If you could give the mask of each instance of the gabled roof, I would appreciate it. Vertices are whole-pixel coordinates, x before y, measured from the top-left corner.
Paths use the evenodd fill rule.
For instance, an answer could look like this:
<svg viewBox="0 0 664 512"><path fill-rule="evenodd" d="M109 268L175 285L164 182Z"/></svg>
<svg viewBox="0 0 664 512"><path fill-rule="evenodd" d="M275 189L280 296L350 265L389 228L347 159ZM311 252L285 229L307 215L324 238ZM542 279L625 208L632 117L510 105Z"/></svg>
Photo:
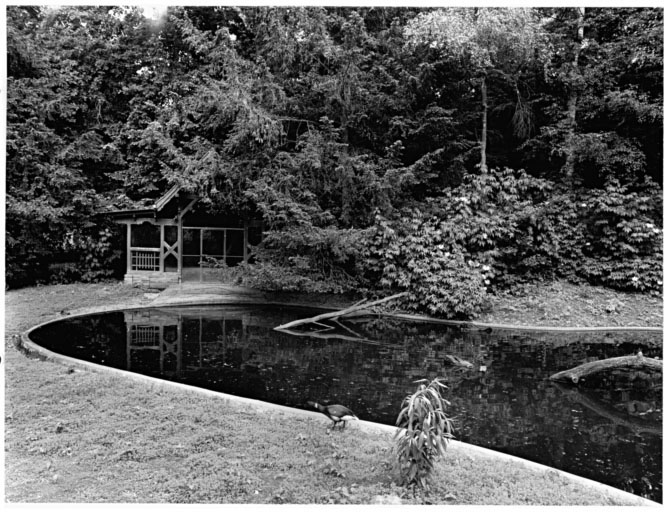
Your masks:
<svg viewBox="0 0 664 512"><path fill-rule="evenodd" d="M131 216L138 215L155 214L160 211L175 198L176 198L181 190L180 185L175 185L170 189L161 197L155 201L153 205L138 209L131 209L119 210L104 212L107 214L113 216Z"/></svg>

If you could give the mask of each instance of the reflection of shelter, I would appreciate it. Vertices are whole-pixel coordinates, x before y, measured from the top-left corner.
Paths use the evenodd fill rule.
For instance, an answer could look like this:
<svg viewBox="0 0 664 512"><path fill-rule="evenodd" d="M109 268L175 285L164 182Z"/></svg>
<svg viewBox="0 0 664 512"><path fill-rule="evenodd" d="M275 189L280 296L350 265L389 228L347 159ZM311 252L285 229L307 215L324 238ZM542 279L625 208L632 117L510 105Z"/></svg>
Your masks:
<svg viewBox="0 0 664 512"><path fill-rule="evenodd" d="M216 363L224 363L226 358L233 356L233 350L237 350L249 336L247 328L251 325L263 325L260 317L242 309L221 311L210 309L203 309L195 314L185 309L171 309L167 311L155 309L128 311L124 313L126 329L127 370L157 372L173 376L185 371L205 369Z"/></svg>
<svg viewBox="0 0 664 512"><path fill-rule="evenodd" d="M212 279L215 273L209 270L214 263L232 266L249 259L249 243L256 244L260 238L260 223L227 215L211 215L199 204L196 196L186 193L176 186L150 206L142 209L115 211L108 214L119 223L126 225L126 268L125 281L131 283L145 283L150 286L159 287L183 281L200 281Z"/></svg>
<svg viewBox="0 0 664 512"><path fill-rule="evenodd" d="M142 367L146 366L153 370L158 368L161 373L168 372L180 372L182 365L182 338L181 321L179 317L153 310L144 312L140 311L125 311L125 321L127 336L127 369L129 370L137 364Z"/></svg>

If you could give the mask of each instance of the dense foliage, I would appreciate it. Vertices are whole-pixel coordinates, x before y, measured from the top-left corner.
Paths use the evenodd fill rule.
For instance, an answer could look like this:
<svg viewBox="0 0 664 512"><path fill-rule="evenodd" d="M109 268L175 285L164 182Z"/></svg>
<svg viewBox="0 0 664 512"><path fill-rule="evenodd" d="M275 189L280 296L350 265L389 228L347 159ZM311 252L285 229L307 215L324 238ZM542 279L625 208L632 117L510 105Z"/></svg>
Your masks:
<svg viewBox="0 0 664 512"><path fill-rule="evenodd" d="M148 18L140 8L23 6L7 8L7 120L6 283L11 287L52 280L91 280L111 276L122 261L117 235L99 212L116 207L136 206L177 184L200 195L211 210L262 217L266 231L254 265L241 269L244 282L268 289L327 291L408 291L407 306L437 315L472 316L493 289L526 280L562 277L628 290L660 293L662 282L662 11L657 9L487 9L170 7L161 17Z"/></svg>

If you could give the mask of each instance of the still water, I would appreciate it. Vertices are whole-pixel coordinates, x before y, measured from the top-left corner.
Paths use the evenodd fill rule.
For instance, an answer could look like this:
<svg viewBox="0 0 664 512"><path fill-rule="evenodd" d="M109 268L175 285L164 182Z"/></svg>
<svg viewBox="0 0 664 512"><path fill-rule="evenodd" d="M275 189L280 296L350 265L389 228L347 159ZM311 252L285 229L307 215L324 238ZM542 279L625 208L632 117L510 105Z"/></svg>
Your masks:
<svg viewBox="0 0 664 512"><path fill-rule="evenodd" d="M304 309L254 306L248 307L173 308L130 310L61 321L39 328L30 335L34 342L58 353L113 367L245 397L305 409L307 400L348 405L361 419L394 425L403 398L415 390L415 379L440 377L447 385L457 439L555 467L661 502L662 498L662 393L661 376L654 381L632 380L630 375L602 377L579 390L548 381L551 374L592 360L634 354L641 349L646 356L662 358L662 337L660 333L631 332L559 333L525 331L480 331L439 324L382 318L349 319L317 328L318 332L279 333L272 328L290 320L309 317L319 312ZM451 355L468 364L453 364ZM328 421L321 416L322 429Z"/></svg>

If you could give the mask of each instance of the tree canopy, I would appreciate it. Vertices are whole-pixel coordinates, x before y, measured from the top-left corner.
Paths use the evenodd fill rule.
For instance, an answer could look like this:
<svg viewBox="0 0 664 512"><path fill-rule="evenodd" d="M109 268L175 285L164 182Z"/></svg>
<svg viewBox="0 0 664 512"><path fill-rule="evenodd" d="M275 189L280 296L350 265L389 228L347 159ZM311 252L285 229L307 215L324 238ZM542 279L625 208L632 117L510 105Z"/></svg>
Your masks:
<svg viewBox="0 0 664 512"><path fill-rule="evenodd" d="M472 315L491 289L538 276L562 276L625 289L656 291L661 288L662 84L662 10L629 8L463 9L268 7L170 7L163 17L151 20L139 7L7 7L7 285L16 286L52 280L108 277L120 255L110 223L97 213L112 208L137 206L177 184L200 195L211 211L261 216L267 229L254 266L246 271L248 283L280 289L297 282L316 290L408 289L412 306L436 314ZM78 261L67 273L56 263Z"/></svg>

